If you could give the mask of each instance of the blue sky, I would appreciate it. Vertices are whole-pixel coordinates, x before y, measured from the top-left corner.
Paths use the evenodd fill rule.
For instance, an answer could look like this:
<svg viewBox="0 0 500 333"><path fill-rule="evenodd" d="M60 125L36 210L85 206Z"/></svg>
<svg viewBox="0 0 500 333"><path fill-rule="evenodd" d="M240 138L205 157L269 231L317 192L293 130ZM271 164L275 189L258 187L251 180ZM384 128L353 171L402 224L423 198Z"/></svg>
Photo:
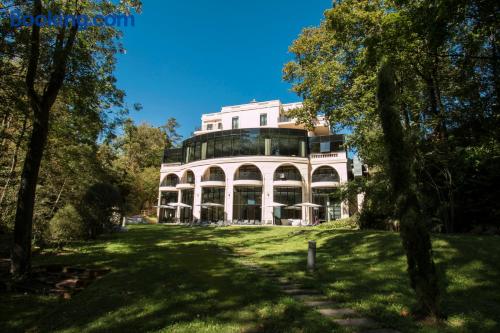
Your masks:
<svg viewBox="0 0 500 333"><path fill-rule="evenodd" d="M293 58L288 52L288 47L304 27L318 25L326 9L331 7L331 0L258 0L248 1L214 0L210 1L196 0L185 1L157 0L143 0L143 13L135 17L135 27L124 28L125 36L123 40L127 53L119 57L117 69L118 86L127 92L127 104L142 103L143 111L130 113L135 122L147 122L159 127L170 117L175 117L181 125L180 133L187 137L200 122L200 114L220 111L221 106L246 103L254 98L259 101L280 99L284 102L293 102L301 100L290 89L290 85L282 81L281 72L284 63Z"/></svg>

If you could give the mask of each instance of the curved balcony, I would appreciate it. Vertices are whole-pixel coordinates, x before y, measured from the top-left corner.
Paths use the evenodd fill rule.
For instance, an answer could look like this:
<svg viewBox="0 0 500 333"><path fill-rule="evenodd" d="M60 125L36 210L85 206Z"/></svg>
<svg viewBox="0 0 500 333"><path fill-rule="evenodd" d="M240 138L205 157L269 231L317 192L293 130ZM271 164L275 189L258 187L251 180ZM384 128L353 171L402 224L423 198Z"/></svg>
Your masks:
<svg viewBox="0 0 500 333"><path fill-rule="evenodd" d="M333 187L337 187L341 184L337 181L317 181L311 183L311 188L324 188Z"/></svg>
<svg viewBox="0 0 500 333"><path fill-rule="evenodd" d="M160 191L166 191L168 192L177 191L177 185L173 186L161 186L159 187Z"/></svg>
<svg viewBox="0 0 500 333"><path fill-rule="evenodd" d="M201 187L225 187L226 182L225 181L217 180L202 180L201 184L200 182Z"/></svg>
<svg viewBox="0 0 500 333"><path fill-rule="evenodd" d="M262 180L250 179L241 179L237 180L234 180L233 183L234 186L262 186L263 184Z"/></svg>
<svg viewBox="0 0 500 333"><path fill-rule="evenodd" d="M180 183L176 185L176 189L194 189L195 185L194 183Z"/></svg>
<svg viewBox="0 0 500 333"><path fill-rule="evenodd" d="M274 180L273 184L274 186L287 187L302 187L303 185L301 180L298 180L286 179L284 180Z"/></svg>

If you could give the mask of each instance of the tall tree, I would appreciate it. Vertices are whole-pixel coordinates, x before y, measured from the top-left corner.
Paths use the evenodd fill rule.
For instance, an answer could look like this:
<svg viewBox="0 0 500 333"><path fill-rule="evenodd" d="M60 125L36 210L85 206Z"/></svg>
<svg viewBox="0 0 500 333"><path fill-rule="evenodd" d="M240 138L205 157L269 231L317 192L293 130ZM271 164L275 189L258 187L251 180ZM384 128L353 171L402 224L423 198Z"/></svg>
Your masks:
<svg viewBox="0 0 500 333"><path fill-rule="evenodd" d="M119 102L120 96L114 93L114 79L109 73L113 71L114 55L119 49L114 40L122 34L114 27L93 27L79 33L79 24L74 19L69 26L65 25L43 29L37 24L32 25L27 51L20 59L27 63L25 76L26 94L31 109L32 125L21 175L21 180L18 195L14 231L14 244L12 252L12 273L19 278L25 278L30 270L32 232L36 185L49 131L49 120L52 107L66 84L68 92L72 90L74 94L87 89L95 91L97 85L102 92L108 85L108 92L101 95L101 104ZM44 6L41 0L36 0L19 5L23 10L31 6L32 17L47 14L48 10L76 15L85 14L90 15L111 13L121 11L128 11L132 8L139 8L139 1L123 1L116 5L95 1L52 1ZM94 80L88 80L88 68L97 69Z"/></svg>
<svg viewBox="0 0 500 333"><path fill-rule="evenodd" d="M407 144L407 138L404 134L396 101L397 97L394 71L389 61L384 59L378 75L378 87L377 91L378 109L381 121L389 169L389 175L398 209L397 214L400 220L401 228L401 235L407 259L408 271L412 288L415 290L419 307L416 312L425 315L432 315L438 317L440 313L439 304L439 294L438 280L432 254L432 247L429 233L416 191L416 182L414 170L414 160L413 149Z"/></svg>

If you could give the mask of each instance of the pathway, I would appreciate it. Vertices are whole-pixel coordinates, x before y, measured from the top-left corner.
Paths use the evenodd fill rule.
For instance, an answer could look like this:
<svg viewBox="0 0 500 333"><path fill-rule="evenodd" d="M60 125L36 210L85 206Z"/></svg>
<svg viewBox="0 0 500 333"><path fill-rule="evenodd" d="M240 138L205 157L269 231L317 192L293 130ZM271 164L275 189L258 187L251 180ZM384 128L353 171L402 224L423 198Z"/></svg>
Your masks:
<svg viewBox="0 0 500 333"><path fill-rule="evenodd" d="M273 279L277 281L283 293L287 294L306 305L314 309L324 316L330 319L339 325L363 333L400 333L399 331L388 328L381 328L381 324L370 318L364 317L352 308L343 308L340 303L335 302L327 298L318 290L304 287L298 284L292 283L286 278L280 276L276 273L272 271L253 264L247 264L247 267L251 270L257 271L268 278Z"/></svg>

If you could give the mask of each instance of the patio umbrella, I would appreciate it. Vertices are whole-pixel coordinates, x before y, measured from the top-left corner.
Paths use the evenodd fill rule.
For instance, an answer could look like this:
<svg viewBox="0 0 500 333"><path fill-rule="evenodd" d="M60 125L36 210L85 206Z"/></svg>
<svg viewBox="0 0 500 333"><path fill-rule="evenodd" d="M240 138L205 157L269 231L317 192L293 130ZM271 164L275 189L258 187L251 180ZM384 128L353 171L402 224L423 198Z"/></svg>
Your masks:
<svg viewBox="0 0 500 333"><path fill-rule="evenodd" d="M192 206L184 203L177 203L171 202L173 203L169 203L168 205L174 207L188 208L192 208Z"/></svg>
<svg viewBox="0 0 500 333"><path fill-rule="evenodd" d="M266 206L267 207L282 207L286 206L285 204L274 202L272 202L272 203ZM272 222L274 226L275 223L275 219L274 210L273 213L273 218Z"/></svg>
<svg viewBox="0 0 500 333"><path fill-rule="evenodd" d="M278 203L274 202L266 206L269 207L281 207L286 206L286 204Z"/></svg>
<svg viewBox="0 0 500 333"><path fill-rule="evenodd" d="M223 204L215 203L202 203L201 206L204 207L224 207L224 205Z"/></svg>
<svg viewBox="0 0 500 333"><path fill-rule="evenodd" d="M309 209L312 208L319 208L322 206L320 205L308 202L302 202L304 203L295 204L294 207L306 207L308 212L306 220L308 225L309 224L310 224L308 220L309 220Z"/></svg>
<svg viewBox="0 0 500 333"><path fill-rule="evenodd" d="M158 207L162 208L171 209L175 209L175 207L168 205L161 205Z"/></svg>

